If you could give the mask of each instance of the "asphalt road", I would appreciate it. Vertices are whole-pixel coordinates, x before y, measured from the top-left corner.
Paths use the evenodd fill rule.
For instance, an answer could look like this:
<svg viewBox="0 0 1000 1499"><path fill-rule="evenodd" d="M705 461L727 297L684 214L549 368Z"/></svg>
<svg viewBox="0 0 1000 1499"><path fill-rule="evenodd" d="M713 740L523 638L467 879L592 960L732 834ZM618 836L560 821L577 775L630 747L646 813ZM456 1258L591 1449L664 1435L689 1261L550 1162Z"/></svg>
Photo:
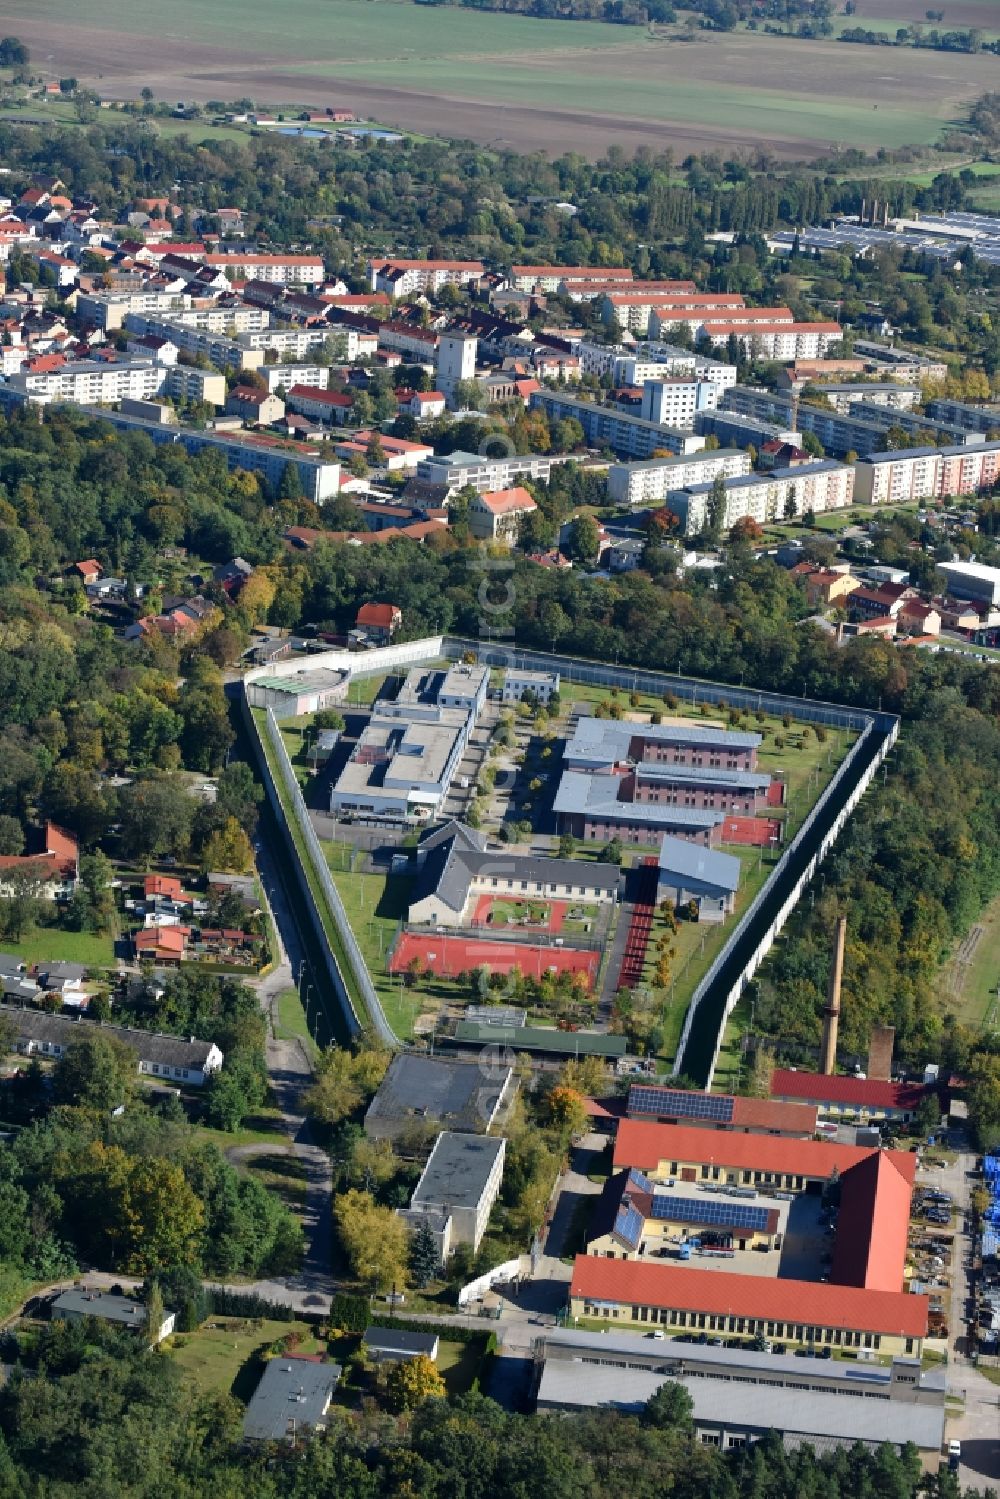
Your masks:
<svg viewBox="0 0 1000 1499"><path fill-rule="evenodd" d="M969 1174L975 1166L976 1156L962 1151L954 1164L945 1169L921 1169L919 1179L951 1193L957 1210L952 1275L949 1333L950 1339L948 1381L949 1394L964 1399L963 1415L947 1423L946 1438L961 1440L962 1457L958 1476L960 1487L980 1490L996 1486L1000 1476L1000 1386L992 1383L975 1367L969 1356L966 1303L972 1289L970 1269L972 1242L966 1227L966 1216L973 1179Z"/></svg>

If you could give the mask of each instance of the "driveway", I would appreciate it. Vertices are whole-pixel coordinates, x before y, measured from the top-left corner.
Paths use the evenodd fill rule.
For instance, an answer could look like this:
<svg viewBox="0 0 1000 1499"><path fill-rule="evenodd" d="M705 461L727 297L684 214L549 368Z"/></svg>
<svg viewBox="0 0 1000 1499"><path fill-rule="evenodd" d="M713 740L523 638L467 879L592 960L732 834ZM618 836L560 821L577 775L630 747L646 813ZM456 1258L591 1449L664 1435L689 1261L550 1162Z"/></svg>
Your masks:
<svg viewBox="0 0 1000 1499"><path fill-rule="evenodd" d="M571 1151L570 1164L560 1179L545 1244L546 1257L556 1260L583 1247L576 1240L585 1209L589 1212L603 1188L603 1182L592 1182L587 1173L596 1169L606 1143L606 1137L590 1133Z"/></svg>

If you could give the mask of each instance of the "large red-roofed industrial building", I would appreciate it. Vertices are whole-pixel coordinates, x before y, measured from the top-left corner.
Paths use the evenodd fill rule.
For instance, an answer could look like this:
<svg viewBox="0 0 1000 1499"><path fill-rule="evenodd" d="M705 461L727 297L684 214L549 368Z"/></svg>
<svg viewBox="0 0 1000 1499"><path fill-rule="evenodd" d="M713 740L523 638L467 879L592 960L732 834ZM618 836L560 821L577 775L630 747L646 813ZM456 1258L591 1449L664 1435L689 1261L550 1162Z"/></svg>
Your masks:
<svg viewBox="0 0 1000 1499"><path fill-rule="evenodd" d="M782 1339L794 1343L919 1356L927 1332L928 1298L895 1292L619 1260L610 1260L578 1255L575 1261L570 1291L570 1313L575 1317L599 1318L622 1324L661 1328L672 1333L691 1330Z"/></svg>

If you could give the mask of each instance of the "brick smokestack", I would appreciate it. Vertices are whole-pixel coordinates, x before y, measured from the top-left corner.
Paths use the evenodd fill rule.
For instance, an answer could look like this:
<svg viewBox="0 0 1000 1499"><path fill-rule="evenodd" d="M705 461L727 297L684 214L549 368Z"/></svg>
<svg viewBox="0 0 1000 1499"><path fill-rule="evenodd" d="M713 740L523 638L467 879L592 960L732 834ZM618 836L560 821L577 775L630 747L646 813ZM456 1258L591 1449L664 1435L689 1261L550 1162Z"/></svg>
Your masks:
<svg viewBox="0 0 1000 1499"><path fill-rule="evenodd" d="M846 917L840 917L837 922L827 1000L824 1010L824 1021L820 1071L825 1075L830 1075L835 1071L840 1009L842 976L846 931Z"/></svg>

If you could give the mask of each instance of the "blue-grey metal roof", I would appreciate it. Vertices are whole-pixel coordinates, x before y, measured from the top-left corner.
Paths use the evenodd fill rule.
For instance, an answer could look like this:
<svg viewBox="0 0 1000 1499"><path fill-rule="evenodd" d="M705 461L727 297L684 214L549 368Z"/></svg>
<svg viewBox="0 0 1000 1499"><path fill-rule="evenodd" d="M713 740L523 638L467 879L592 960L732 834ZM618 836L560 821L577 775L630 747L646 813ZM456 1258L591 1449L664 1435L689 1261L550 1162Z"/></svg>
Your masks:
<svg viewBox="0 0 1000 1499"><path fill-rule="evenodd" d="M683 880L692 880L715 886L731 893L739 888L741 865L738 857L694 844L687 840L665 834L661 844L659 862L660 875L676 876Z"/></svg>
<svg viewBox="0 0 1000 1499"><path fill-rule="evenodd" d="M640 723L617 719L601 719L590 715L578 718L574 733L565 750L568 756L579 748L590 749L596 746L609 749L614 758L624 759L633 739L637 737L661 743L683 745L718 745L725 749L739 750L756 749L762 741L759 733L725 729L695 722L666 724Z"/></svg>
<svg viewBox="0 0 1000 1499"><path fill-rule="evenodd" d="M765 773L693 766L667 762L643 761L636 764L636 773L640 780L655 780L667 783L708 785L737 790L766 790L771 784L771 776Z"/></svg>
<svg viewBox="0 0 1000 1499"><path fill-rule="evenodd" d="M282 1355L268 1361L244 1416L243 1431L245 1437L252 1440L277 1441L302 1433L304 1429L315 1427L326 1413L341 1373L340 1365Z"/></svg>
<svg viewBox="0 0 1000 1499"><path fill-rule="evenodd" d="M929 446L874 452L866 456L861 462L870 463L891 460L899 460L937 455L944 457L962 456L971 458L983 453L997 451L1000 447L1000 442L993 441L975 445Z"/></svg>
<svg viewBox="0 0 1000 1499"><path fill-rule="evenodd" d="M553 812L624 820L634 823L647 823L657 826L672 826L702 829L715 827L724 820L725 813L708 809L679 807L664 803L620 801L616 798L620 783L619 777L576 771L564 771L553 804Z"/></svg>
<svg viewBox="0 0 1000 1499"><path fill-rule="evenodd" d="M368 1348L381 1353L397 1353L414 1356L422 1354L433 1358L439 1336L433 1333L393 1327L369 1326L364 1335L364 1343Z"/></svg>

